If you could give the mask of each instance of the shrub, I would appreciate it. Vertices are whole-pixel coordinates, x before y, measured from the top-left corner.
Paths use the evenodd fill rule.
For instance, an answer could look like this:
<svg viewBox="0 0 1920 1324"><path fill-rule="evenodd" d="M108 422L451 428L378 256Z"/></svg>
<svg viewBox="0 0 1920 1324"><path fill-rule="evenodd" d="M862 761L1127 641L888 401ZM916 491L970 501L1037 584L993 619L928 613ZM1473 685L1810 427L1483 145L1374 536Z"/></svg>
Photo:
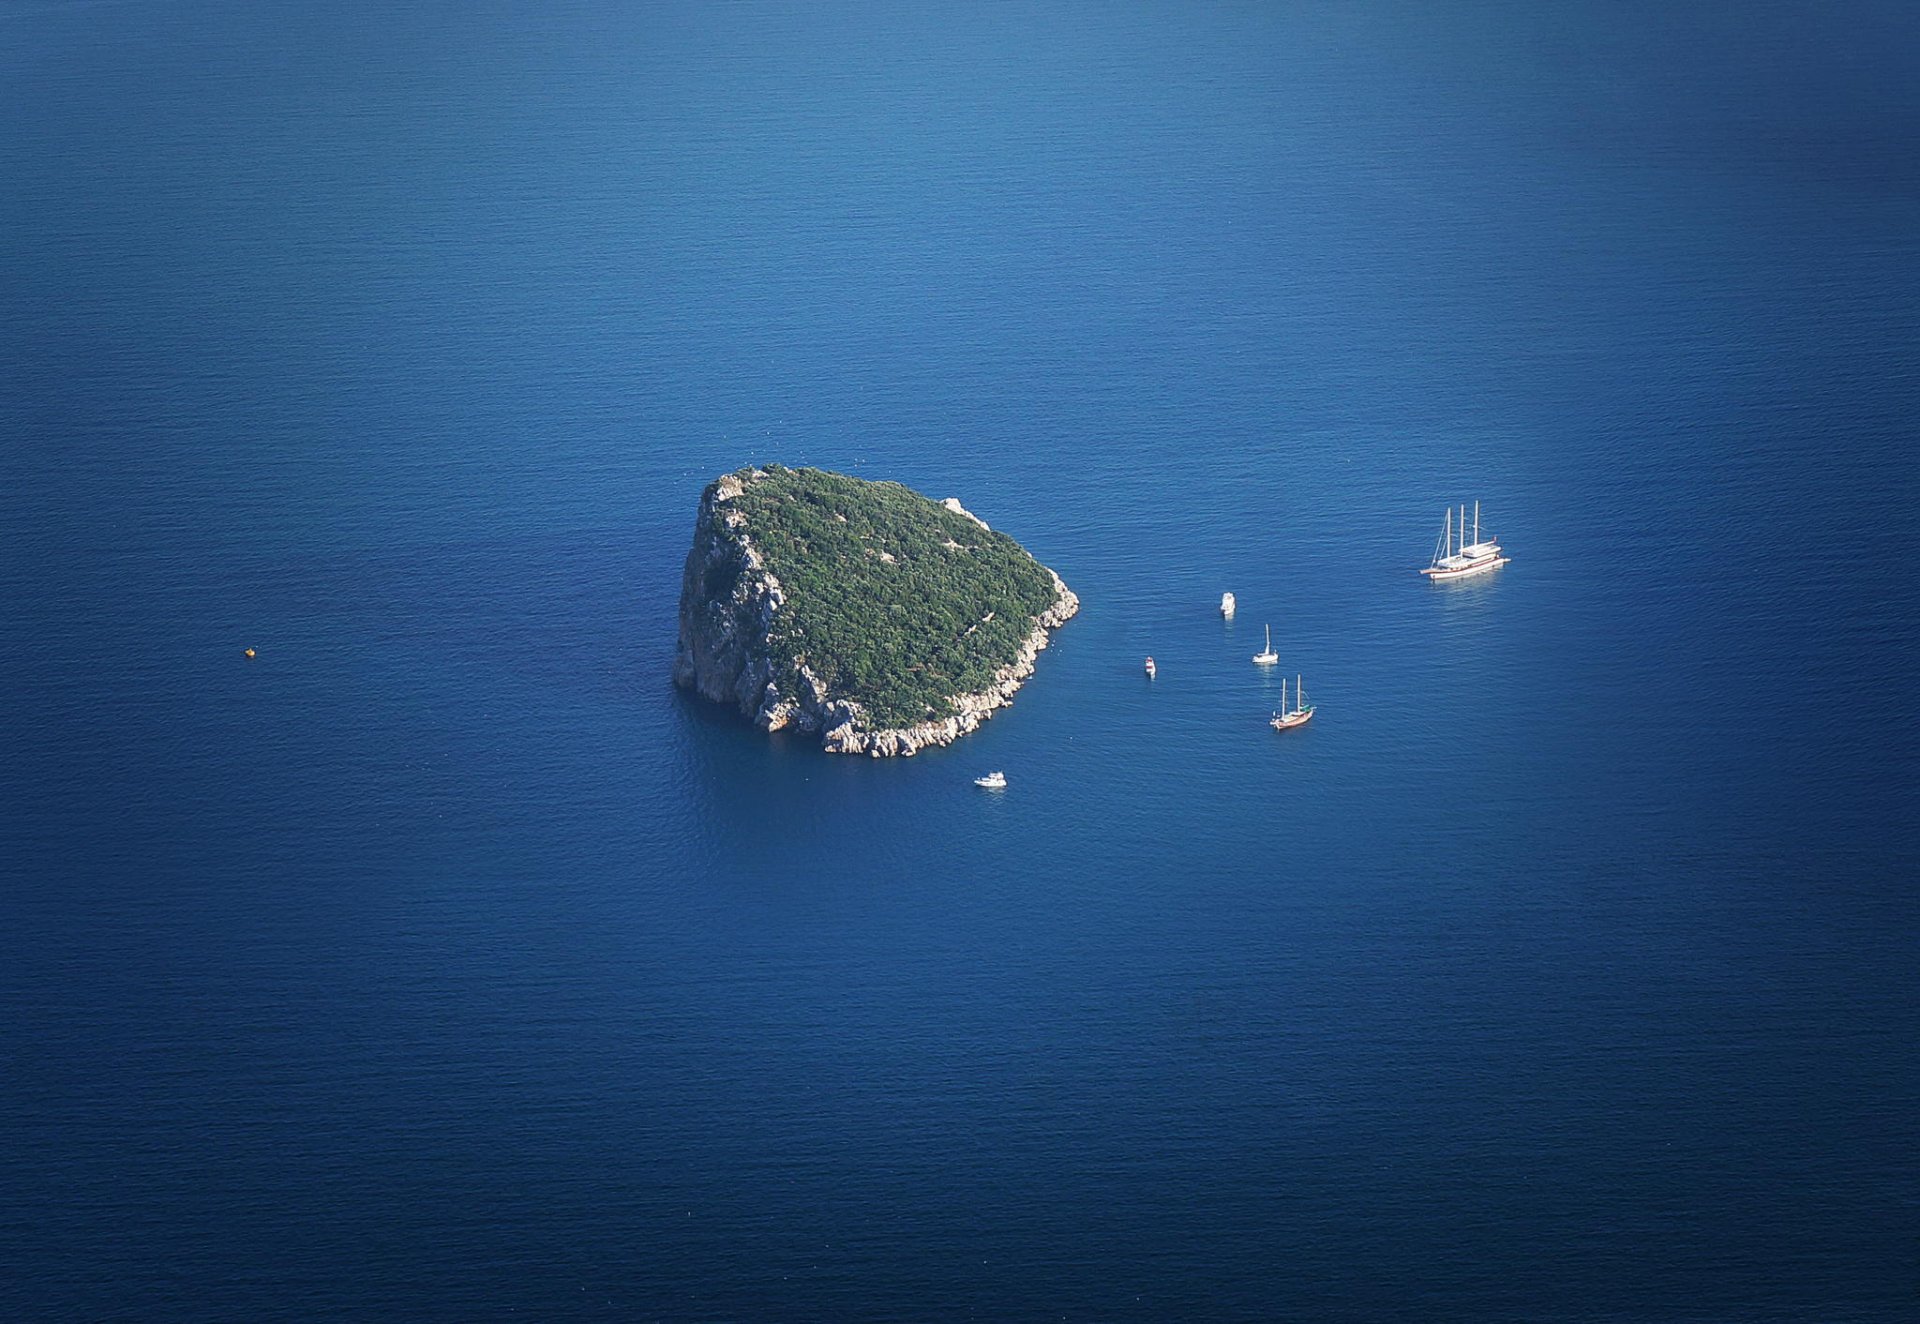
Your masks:
<svg viewBox="0 0 1920 1324"><path fill-rule="evenodd" d="M776 677L791 694L801 662L827 683L831 695L859 702L877 727L904 726L952 715L951 695L982 692L1011 661L1056 593L1051 575L1012 539L945 508L898 483L868 481L819 470L768 466L732 503L746 517L748 535L785 591L787 602L775 616L772 642Z"/></svg>

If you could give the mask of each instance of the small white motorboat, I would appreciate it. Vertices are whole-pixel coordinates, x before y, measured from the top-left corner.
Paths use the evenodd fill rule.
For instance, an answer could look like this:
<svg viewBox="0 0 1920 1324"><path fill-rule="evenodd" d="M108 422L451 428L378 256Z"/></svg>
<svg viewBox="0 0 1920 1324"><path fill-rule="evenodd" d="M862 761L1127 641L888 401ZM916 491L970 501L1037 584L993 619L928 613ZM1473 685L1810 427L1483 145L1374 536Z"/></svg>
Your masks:
<svg viewBox="0 0 1920 1324"><path fill-rule="evenodd" d="M1236 609L1236 602L1234 594L1230 591L1223 593L1220 604L1220 610L1223 617L1230 620L1234 617Z"/></svg>
<svg viewBox="0 0 1920 1324"><path fill-rule="evenodd" d="M1002 771L994 771L974 779L974 785L987 789L1004 789L1007 785L1007 779Z"/></svg>
<svg viewBox="0 0 1920 1324"><path fill-rule="evenodd" d="M1144 671L1148 679L1153 679L1157 673L1157 667L1153 658L1149 656L1145 659L1144 666Z"/></svg>

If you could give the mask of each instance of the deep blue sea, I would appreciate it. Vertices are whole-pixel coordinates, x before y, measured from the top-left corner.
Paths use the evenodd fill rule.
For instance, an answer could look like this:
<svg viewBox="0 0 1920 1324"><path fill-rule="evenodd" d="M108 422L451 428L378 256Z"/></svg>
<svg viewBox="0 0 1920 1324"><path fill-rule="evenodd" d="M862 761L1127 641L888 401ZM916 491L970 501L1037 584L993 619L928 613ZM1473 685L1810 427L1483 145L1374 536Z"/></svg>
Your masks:
<svg viewBox="0 0 1920 1324"><path fill-rule="evenodd" d="M739 3L0 0L0 1316L13 1321L1899 1321L1920 1315L1920 10L1908 3ZM680 573L702 484L745 463L814 464L956 497L1058 570L1085 601L1014 705L961 745L906 761L837 760L678 694L669 683ZM1513 564L1451 588L1421 580L1447 504L1476 501ZM1280 674L1304 673L1320 712L1303 732L1268 730ZM1269 623L1282 666L1267 678L1248 663Z"/></svg>

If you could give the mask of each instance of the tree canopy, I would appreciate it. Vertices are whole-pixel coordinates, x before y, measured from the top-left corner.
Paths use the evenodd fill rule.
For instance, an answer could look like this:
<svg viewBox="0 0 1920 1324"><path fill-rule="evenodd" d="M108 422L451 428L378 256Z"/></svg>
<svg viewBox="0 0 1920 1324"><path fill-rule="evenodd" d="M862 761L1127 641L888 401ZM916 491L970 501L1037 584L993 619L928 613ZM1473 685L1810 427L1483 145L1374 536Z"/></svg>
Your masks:
<svg viewBox="0 0 1920 1324"><path fill-rule="evenodd" d="M731 506L746 517L746 533L786 592L786 602L774 616L772 643L775 677L791 693L802 662L827 684L830 695L858 702L878 727L901 727L952 715L951 695L982 692L1010 662L1056 596L1053 577L1017 542L894 482L873 482L819 470L770 466L746 481Z"/></svg>

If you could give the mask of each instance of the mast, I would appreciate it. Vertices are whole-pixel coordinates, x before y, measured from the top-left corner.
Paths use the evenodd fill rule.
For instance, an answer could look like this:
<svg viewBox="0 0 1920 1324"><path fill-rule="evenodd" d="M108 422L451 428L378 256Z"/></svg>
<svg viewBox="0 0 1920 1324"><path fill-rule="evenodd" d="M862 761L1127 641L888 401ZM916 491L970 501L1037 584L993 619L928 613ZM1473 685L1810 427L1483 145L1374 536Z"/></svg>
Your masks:
<svg viewBox="0 0 1920 1324"><path fill-rule="evenodd" d="M1479 533L1479 507L1480 503L1476 499L1474 511L1474 543L1476 546L1480 542Z"/></svg>

